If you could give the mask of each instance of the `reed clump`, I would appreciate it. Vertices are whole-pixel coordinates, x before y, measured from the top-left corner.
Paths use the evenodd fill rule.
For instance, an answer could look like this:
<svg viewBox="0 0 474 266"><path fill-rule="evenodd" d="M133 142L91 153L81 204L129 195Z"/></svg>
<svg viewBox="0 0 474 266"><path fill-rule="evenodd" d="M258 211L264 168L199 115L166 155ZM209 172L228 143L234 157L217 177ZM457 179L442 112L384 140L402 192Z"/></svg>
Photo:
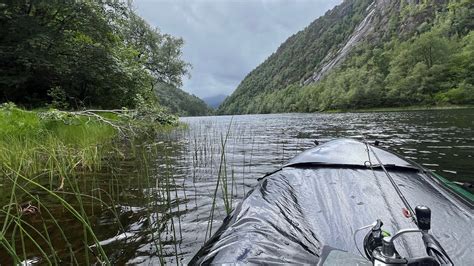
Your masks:
<svg viewBox="0 0 474 266"><path fill-rule="evenodd" d="M25 176L30 176L44 172L55 172L59 169L66 171L100 168L100 163L116 133L112 127L96 121L86 121L82 118L71 118L66 121L61 121L50 119L42 119L37 113L14 108L0 110L0 168L3 173L8 173L10 169Z"/></svg>
<svg viewBox="0 0 474 266"><path fill-rule="evenodd" d="M120 155L120 142L116 142L119 137L122 141L152 133L159 127L163 128L177 125L176 117L153 113L147 110L119 110L103 111L99 110L91 111L66 112L57 110L39 111L29 111L20 109L12 104L5 104L0 107L0 172L8 172L9 168L25 176L30 176L44 172L53 173L59 171L65 172L80 171L92 171L100 169L105 158Z"/></svg>
<svg viewBox="0 0 474 266"><path fill-rule="evenodd" d="M162 131L177 126L177 118L148 109L136 110L91 110L70 112L55 110L42 110L30 111L21 109L12 104L2 104L0 110L0 264L27 264L33 262L52 264L60 264L64 263L77 264L110 263L109 259L93 229L95 224L91 219L96 211L107 212L112 217L116 217L115 222L121 229L118 214L115 209L118 194L113 194L113 190L105 191L103 184L113 184L113 180L101 180L100 173L112 173L117 161L134 159L134 147L143 140L156 135L156 131Z"/></svg>

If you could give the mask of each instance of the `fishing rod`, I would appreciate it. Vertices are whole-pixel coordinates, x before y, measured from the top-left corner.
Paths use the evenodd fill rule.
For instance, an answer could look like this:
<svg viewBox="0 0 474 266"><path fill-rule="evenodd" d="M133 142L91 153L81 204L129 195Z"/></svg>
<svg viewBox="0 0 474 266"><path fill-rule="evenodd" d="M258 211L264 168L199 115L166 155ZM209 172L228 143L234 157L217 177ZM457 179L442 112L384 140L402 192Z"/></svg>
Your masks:
<svg viewBox="0 0 474 266"><path fill-rule="evenodd" d="M452 260L438 241L428 232L431 228L431 210L427 206L419 205L413 210L393 178L387 170L374 150L364 138L364 142L367 148L368 156L370 167L373 171L373 169L370 157L370 152L372 152L377 161L395 189L398 195L404 204L418 228L409 228L400 230L392 236L387 232L382 229L383 223L380 219L370 225L357 229L356 232L366 228L372 227L366 235L364 239L364 250L367 257L375 265L427 265L431 266L446 265L453 265ZM395 248L394 241L401 236L409 233L421 233L423 242L426 249L427 256L412 258L402 258Z"/></svg>
<svg viewBox="0 0 474 266"><path fill-rule="evenodd" d="M384 165L373 149L364 138L364 142L367 148L368 152L370 166L372 169L372 164L370 161L370 155L369 150L373 154L381 168L390 181L396 192L408 211L410 215L410 216L416 225L418 226L418 221L417 221L415 213L408 202L398 186L391 175L390 174L386 169Z"/></svg>

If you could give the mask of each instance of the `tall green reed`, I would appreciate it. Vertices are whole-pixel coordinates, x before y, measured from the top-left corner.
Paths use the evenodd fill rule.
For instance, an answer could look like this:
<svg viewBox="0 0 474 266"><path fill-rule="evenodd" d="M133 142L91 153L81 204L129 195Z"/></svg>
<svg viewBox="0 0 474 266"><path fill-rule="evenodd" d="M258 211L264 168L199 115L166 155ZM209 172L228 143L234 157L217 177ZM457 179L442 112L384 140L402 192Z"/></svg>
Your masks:
<svg viewBox="0 0 474 266"><path fill-rule="evenodd" d="M227 141L230 135L232 126L232 119L228 126L227 131L225 137L221 134L221 144L220 161L218 170L218 174L216 184L214 191L213 196L210 213L208 221L208 225L206 230L205 241L210 237L212 233L212 229L214 218L214 214L216 207L216 203L218 194L219 186L221 185L222 192L225 208L228 214L232 211L231 200L232 195L228 193L227 176L226 150Z"/></svg>

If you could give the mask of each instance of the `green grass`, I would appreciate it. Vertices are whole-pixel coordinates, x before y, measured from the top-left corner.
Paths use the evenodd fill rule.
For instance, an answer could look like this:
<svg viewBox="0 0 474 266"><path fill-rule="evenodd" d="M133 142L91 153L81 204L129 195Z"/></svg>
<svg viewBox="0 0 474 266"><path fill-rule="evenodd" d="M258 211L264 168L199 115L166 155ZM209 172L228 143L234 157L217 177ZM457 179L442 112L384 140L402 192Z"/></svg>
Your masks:
<svg viewBox="0 0 474 266"><path fill-rule="evenodd" d="M51 239L46 224L62 233L63 241L70 250L72 240L67 238L55 215L47 206L61 206L83 229L86 246L91 241L98 244L98 240L93 231L84 209L83 197L94 197L83 193L78 189L76 174L83 172L91 172L100 169L105 157L114 151L113 141L117 136L117 130L111 126L95 119L86 117L62 115L54 111L30 111L19 109L12 105L7 104L0 107L0 175L2 179L1 188L2 196L0 200L2 206L0 215L1 219L0 245L10 256L14 264L18 264L28 258L31 250L35 250L42 255L42 263L58 263L59 258L56 254L56 247ZM29 202L41 211L42 225L38 228L38 223L30 221L25 213L21 211L21 207L25 202ZM88 251L85 252L86 262L91 262L91 256L95 256L95 261L108 262L108 258L102 248L98 246L96 255L90 255ZM67 201L62 193L66 188L74 194L73 199ZM77 261L72 253L71 262Z"/></svg>
<svg viewBox="0 0 474 266"><path fill-rule="evenodd" d="M120 222L124 217L117 206L144 206L147 222L138 235L151 236L152 245L162 265L172 256L177 263L182 256L179 246L183 238L180 216L192 202L192 198L187 198L185 180L177 181L176 159L187 148L184 143L172 141L177 134L194 141L192 161L194 176L201 169L211 168L210 178L215 178L215 187L208 193L212 200L205 238L209 237L216 229L212 222L223 213L229 214L234 206L234 197L239 193L245 194L245 189L237 191L237 177L231 162L233 157L227 157L229 142L245 141L238 138L239 133L233 134L234 126L231 121L224 134L217 130L208 131L208 125L204 125L198 135L205 136L203 141L197 136L191 137L186 127L167 124L158 126L160 130L133 135L141 129L133 128L124 137L116 128L93 117L76 116L52 110L29 111L6 105L0 107L0 264L19 264L31 258L41 258L40 264L99 264L114 263L115 246L100 246L100 241L128 231ZM27 215L19 209L27 202L41 210L39 215ZM109 121L120 123L122 118L118 114L95 112ZM106 228L96 222L101 215L114 220ZM125 250L131 247L121 246ZM245 177L244 169L241 177Z"/></svg>
<svg viewBox="0 0 474 266"><path fill-rule="evenodd" d="M111 148L112 140L117 136L117 131L111 126L96 120L83 117L64 117L60 119L48 116L51 113L28 111L13 107L0 109L0 170L7 171L11 169L25 176L31 176L46 172L92 170L100 166L102 159Z"/></svg>
<svg viewBox="0 0 474 266"><path fill-rule="evenodd" d="M105 178L110 178L121 161L134 160L140 163L136 168L141 170L145 159L141 158L142 148L137 148L159 130L165 132L177 125L166 116L155 118L154 114L133 113L95 112L89 115L55 110L40 110L30 111L21 109L11 104L0 105L0 264L20 264L28 259L39 256L42 264L81 263L89 265L94 263L109 264L109 260L93 229L94 212L108 212L115 216L117 227L121 227L115 208L120 193L114 193L114 188L106 192L100 184L114 183L114 180L101 180L101 173L106 173ZM36 208L40 214L31 215L21 210L25 203L30 204ZM143 177L149 181L150 174L146 173Z"/></svg>

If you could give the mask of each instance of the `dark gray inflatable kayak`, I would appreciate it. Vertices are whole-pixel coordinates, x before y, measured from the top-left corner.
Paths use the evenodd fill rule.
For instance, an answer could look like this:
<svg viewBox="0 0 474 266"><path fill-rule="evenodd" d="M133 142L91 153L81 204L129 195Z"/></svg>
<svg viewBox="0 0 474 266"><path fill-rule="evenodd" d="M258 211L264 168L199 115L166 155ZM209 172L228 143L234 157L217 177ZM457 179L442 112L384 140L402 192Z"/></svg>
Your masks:
<svg viewBox="0 0 474 266"><path fill-rule="evenodd" d="M376 264L379 255L387 255L391 244L397 252L391 257L407 264L414 264L417 258L428 259L435 257L432 262L438 260L459 265L474 265L473 195L457 187L413 162L402 158L383 149L350 139L341 139L328 142L300 154L276 172L266 175L225 220L213 237L198 251L189 264L274 264L369 265ZM422 233L404 233L399 237L395 233L404 229L418 230ZM424 207L414 208L419 205L427 205L431 211L431 221L426 215ZM383 222L383 230L378 229L377 219Z"/></svg>

